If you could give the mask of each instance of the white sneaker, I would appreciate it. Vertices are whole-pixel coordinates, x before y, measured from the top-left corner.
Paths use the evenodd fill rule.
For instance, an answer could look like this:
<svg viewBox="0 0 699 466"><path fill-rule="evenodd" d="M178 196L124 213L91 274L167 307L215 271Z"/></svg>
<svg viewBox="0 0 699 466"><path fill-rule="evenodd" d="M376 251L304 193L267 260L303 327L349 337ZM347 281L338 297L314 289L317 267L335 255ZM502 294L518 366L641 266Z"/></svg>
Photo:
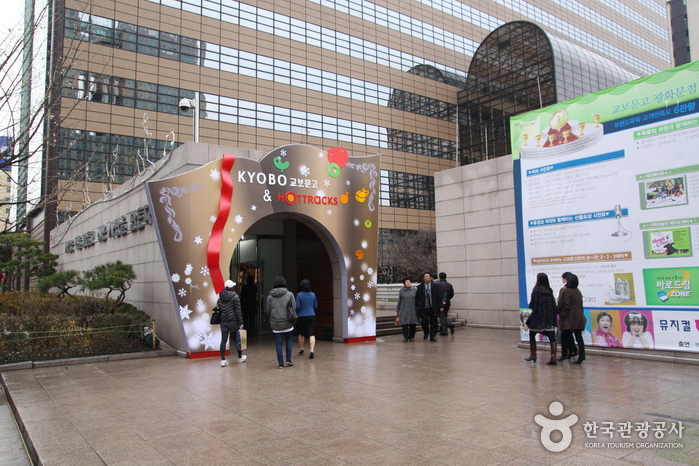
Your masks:
<svg viewBox="0 0 699 466"><path fill-rule="evenodd" d="M241 356L243 357L238 358L238 363L242 363L246 361L247 357L246 355Z"/></svg>
<svg viewBox="0 0 699 466"><path fill-rule="evenodd" d="M228 361L226 360L221 360L221 367L225 367L229 365Z"/></svg>

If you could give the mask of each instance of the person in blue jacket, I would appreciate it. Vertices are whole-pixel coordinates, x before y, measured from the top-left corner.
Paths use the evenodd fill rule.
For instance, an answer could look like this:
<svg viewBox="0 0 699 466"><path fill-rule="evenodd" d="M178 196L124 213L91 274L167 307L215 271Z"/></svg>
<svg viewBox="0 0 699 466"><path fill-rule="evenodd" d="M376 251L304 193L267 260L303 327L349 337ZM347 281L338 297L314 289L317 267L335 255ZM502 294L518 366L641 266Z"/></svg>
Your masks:
<svg viewBox="0 0 699 466"><path fill-rule="evenodd" d="M315 338L314 334L315 324L315 310L318 306L318 302L315 294L311 290L311 285L309 280L305 279L301 281L299 286L301 290L297 295L296 303L298 316L297 326L299 333L299 346L300 348L299 355L304 355L304 345L305 337L309 338L310 350L309 359L314 359Z"/></svg>

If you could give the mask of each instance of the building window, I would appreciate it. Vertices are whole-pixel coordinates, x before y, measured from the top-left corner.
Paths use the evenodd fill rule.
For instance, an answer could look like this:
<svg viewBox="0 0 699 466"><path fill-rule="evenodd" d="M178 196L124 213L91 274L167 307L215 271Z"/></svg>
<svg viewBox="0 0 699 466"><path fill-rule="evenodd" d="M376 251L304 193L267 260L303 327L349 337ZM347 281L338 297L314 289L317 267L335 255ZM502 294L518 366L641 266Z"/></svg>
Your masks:
<svg viewBox="0 0 699 466"><path fill-rule="evenodd" d="M435 206L434 193L434 178L430 176L406 173L386 170L381 170L380 193L380 205L390 207L406 208L428 210L434 210Z"/></svg>

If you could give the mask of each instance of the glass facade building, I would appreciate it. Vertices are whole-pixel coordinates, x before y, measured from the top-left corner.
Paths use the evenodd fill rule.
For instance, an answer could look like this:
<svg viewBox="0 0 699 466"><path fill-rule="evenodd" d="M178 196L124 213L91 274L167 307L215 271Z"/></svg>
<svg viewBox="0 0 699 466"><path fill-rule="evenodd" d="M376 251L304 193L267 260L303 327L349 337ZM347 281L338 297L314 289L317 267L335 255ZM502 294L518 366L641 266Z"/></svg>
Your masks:
<svg viewBox="0 0 699 466"><path fill-rule="evenodd" d="M290 143L305 143L324 149L342 145L353 155L382 154L380 228L395 230L414 230L434 224L434 172L506 152L504 114L545 105L617 83L606 79L608 74L625 80L669 67L671 61L665 9L661 0L626 3L614 0L588 2L535 0L391 0L376 2L357 0L242 0L56 0L53 12L51 53L55 88L61 100L52 120L53 143L47 157L45 182L59 187L83 182L92 201L104 194L107 185L117 184L162 156L162 152L191 139L193 118L177 108L180 98L200 98L200 142L264 151ZM79 203L60 203L47 216L48 227L79 209ZM605 70L601 75L587 74L591 59Z"/></svg>
<svg viewBox="0 0 699 466"><path fill-rule="evenodd" d="M547 31L532 22L518 21L505 24L489 34L480 46L471 61L465 90L459 93L460 161L462 165L510 154L509 117L567 100L592 92L627 82L640 77L633 72L608 59L556 34Z"/></svg>

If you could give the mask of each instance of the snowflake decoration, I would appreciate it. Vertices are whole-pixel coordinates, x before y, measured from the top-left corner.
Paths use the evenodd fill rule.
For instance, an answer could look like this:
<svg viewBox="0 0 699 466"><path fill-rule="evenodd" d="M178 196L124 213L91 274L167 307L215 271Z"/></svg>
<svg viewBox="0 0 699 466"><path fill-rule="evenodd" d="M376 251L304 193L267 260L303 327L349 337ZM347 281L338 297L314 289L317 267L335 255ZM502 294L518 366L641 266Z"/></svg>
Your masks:
<svg viewBox="0 0 699 466"><path fill-rule="evenodd" d="M198 307L204 305L204 301L202 299L198 299L196 304L197 304Z"/></svg>
<svg viewBox="0 0 699 466"><path fill-rule="evenodd" d="M366 306L362 306L360 309L360 311L363 315L365 313L367 309Z"/></svg>
<svg viewBox="0 0 699 466"><path fill-rule="evenodd" d="M281 150L280 154L282 156L280 157L285 157L287 154L286 150Z"/></svg>
<svg viewBox="0 0 699 466"><path fill-rule="evenodd" d="M199 245L202 244L203 240L203 238L199 236L196 236L194 240L195 243Z"/></svg>
<svg viewBox="0 0 699 466"><path fill-rule="evenodd" d="M252 211L256 211L257 210L257 206L256 205L252 205L251 208Z"/></svg>
<svg viewBox="0 0 699 466"><path fill-rule="evenodd" d="M350 180L346 180L346 185L348 186L352 185L351 184Z"/></svg>
<svg viewBox="0 0 699 466"><path fill-rule="evenodd" d="M329 187L330 185L330 181L327 179L325 179L324 182L323 181L325 187Z"/></svg>
<svg viewBox="0 0 699 466"><path fill-rule="evenodd" d="M209 271L208 266L202 266L201 269L200 273L203 275L209 275Z"/></svg>
<svg viewBox="0 0 699 466"><path fill-rule="evenodd" d="M351 288L352 291L355 291L356 287L356 285L352 284L350 288Z"/></svg>
<svg viewBox="0 0 699 466"><path fill-rule="evenodd" d="M211 332L207 334L195 334L198 339L200 345L204 345L205 349L206 350L210 348L213 349L215 348L215 344L213 332Z"/></svg>
<svg viewBox="0 0 699 466"><path fill-rule="evenodd" d="M231 243L233 242L233 239L232 238L228 238L228 242Z"/></svg>
<svg viewBox="0 0 699 466"><path fill-rule="evenodd" d="M179 306L179 308L180 316L182 320L186 319L189 320L189 316L192 312L193 311L188 308L188 304L184 306Z"/></svg>
<svg viewBox="0 0 699 466"><path fill-rule="evenodd" d="M373 288L374 285L372 281L368 281L370 282L367 282L367 287L369 288Z"/></svg>
<svg viewBox="0 0 699 466"><path fill-rule="evenodd" d="M178 294L180 297L184 297L188 294L187 293L186 289L182 288L180 290L179 288Z"/></svg>
<svg viewBox="0 0 699 466"><path fill-rule="evenodd" d="M187 275L191 275L191 274L193 270L193 266L191 264L187 264L184 272L186 276Z"/></svg>
<svg viewBox="0 0 699 466"><path fill-rule="evenodd" d="M364 301L368 301L370 300L370 296L367 292L366 294L364 294L363 299Z"/></svg>
<svg viewBox="0 0 699 466"><path fill-rule="evenodd" d="M365 239L365 241L362 241L361 246L364 250L365 249L368 247L368 243Z"/></svg>
<svg viewBox="0 0 699 466"><path fill-rule="evenodd" d="M219 169L212 169L209 176L213 179L212 180L216 181L220 179L220 172L217 170Z"/></svg>
<svg viewBox="0 0 699 466"><path fill-rule="evenodd" d="M171 277L171 281L174 283L176 283L180 281L180 275L176 273L173 273Z"/></svg>
<svg viewBox="0 0 699 466"><path fill-rule="evenodd" d="M373 268L369 267L367 270L367 272L369 275L373 275Z"/></svg>
<svg viewBox="0 0 699 466"><path fill-rule="evenodd" d="M243 219L244 218L240 215L236 215L235 220L235 222L239 224L242 223Z"/></svg>
<svg viewBox="0 0 699 466"><path fill-rule="evenodd" d="M332 210L330 209L327 210L327 215L332 215Z"/></svg>
<svg viewBox="0 0 699 466"><path fill-rule="evenodd" d="M215 216L211 216L210 218L210 222L213 223L215 223L217 219L217 217Z"/></svg>
<svg viewBox="0 0 699 466"><path fill-rule="evenodd" d="M354 315L355 314L355 310L353 309L350 310L350 315Z"/></svg>
<svg viewBox="0 0 699 466"><path fill-rule="evenodd" d="M185 279L185 283L188 285L191 285L192 283L192 279L188 277Z"/></svg>
<svg viewBox="0 0 699 466"><path fill-rule="evenodd" d="M300 172L303 176L308 177L310 174L310 168L309 168L303 164L300 168Z"/></svg>
<svg viewBox="0 0 699 466"><path fill-rule="evenodd" d="M324 192L321 190L320 189L317 193L317 195L321 197L325 196Z"/></svg>
<svg viewBox="0 0 699 466"><path fill-rule="evenodd" d="M355 293L354 295L354 299L357 300L359 300L361 296L359 293Z"/></svg>
<svg viewBox="0 0 699 466"><path fill-rule="evenodd" d="M365 277L364 276L362 273L359 277L359 279L363 281Z"/></svg>

